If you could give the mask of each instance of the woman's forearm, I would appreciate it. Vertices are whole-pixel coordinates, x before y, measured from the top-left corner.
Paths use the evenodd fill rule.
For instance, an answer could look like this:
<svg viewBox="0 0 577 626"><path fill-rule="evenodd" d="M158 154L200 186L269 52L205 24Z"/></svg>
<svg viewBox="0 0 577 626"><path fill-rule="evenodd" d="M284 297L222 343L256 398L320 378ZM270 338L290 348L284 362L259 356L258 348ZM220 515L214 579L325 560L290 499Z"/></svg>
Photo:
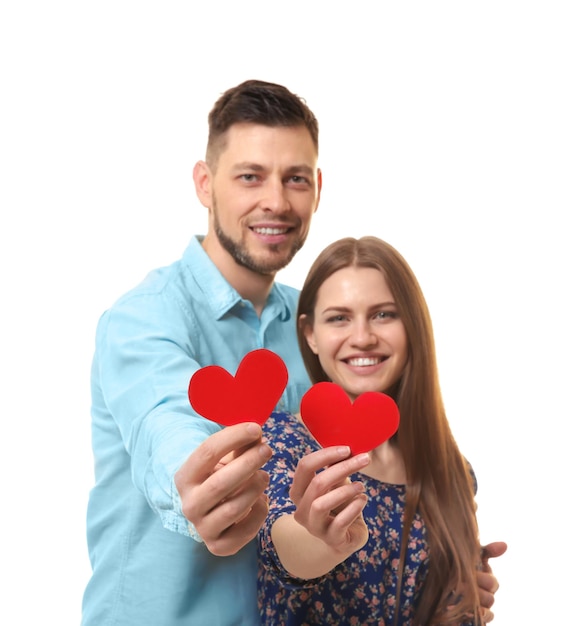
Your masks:
<svg viewBox="0 0 577 626"><path fill-rule="evenodd" d="M271 529L271 537L278 556L283 566L291 576L303 579L317 578L326 574L360 548L366 543L367 537L362 532L357 538L356 533L353 542L344 542L340 547L330 546L321 539L314 536L305 528L294 519L293 515L284 515L275 521Z"/></svg>

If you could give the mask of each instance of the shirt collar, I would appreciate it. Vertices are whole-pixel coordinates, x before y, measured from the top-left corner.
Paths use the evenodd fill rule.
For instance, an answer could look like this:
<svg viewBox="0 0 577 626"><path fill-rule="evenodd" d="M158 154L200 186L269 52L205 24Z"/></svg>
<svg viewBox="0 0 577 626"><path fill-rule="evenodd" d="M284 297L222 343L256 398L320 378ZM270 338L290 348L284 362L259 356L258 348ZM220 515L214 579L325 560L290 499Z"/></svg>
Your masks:
<svg viewBox="0 0 577 626"><path fill-rule="evenodd" d="M204 250L201 244L203 236L194 236L190 242L184 254L183 259L190 272L192 278L205 298L208 305L214 313L215 319L219 319L231 311L234 307L248 304L232 286L226 280ZM275 317L280 316L283 321L289 321L292 311L291 303L286 295L275 281L268 298L265 309Z"/></svg>

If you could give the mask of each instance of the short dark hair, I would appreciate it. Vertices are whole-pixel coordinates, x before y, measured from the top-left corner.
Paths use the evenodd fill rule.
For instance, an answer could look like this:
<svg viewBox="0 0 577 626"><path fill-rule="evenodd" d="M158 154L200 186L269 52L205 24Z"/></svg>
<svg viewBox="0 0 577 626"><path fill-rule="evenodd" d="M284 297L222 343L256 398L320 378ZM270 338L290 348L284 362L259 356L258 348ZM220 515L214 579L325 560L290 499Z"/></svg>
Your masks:
<svg viewBox="0 0 577 626"><path fill-rule="evenodd" d="M271 127L280 126L290 127L305 126L309 132L316 150L318 151L318 121L307 105L304 99L291 92L285 87L278 84L256 80L248 80L235 87L229 89L223 93L214 105L208 116L209 132L206 156L207 163L212 167L216 162L220 153L226 145L226 133L232 125L239 123L252 123Z"/></svg>

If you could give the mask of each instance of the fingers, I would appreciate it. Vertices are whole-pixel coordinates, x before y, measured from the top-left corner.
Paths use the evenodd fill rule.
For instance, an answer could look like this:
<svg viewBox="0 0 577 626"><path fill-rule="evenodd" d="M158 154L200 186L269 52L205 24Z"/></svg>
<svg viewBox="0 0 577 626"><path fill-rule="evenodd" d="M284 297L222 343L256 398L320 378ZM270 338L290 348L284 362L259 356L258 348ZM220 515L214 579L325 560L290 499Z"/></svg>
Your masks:
<svg viewBox="0 0 577 626"><path fill-rule="evenodd" d="M291 499L298 505L307 494L309 501L332 488L347 479L349 475L360 470L369 464L370 458L368 454L361 454L350 458L350 449L345 446L336 446L316 451L304 457L298 462L290 492Z"/></svg>
<svg viewBox="0 0 577 626"><path fill-rule="evenodd" d="M205 542L209 551L218 556L228 556L236 553L240 549L251 541L255 537L265 520L268 513L268 501L265 495L261 494L254 501L251 507L240 517L239 521L227 527L215 537L208 536ZM212 521L207 521L210 527Z"/></svg>
<svg viewBox="0 0 577 626"><path fill-rule="evenodd" d="M188 512L202 516L207 513L222 500L228 497L249 479L270 457L272 453L269 447L261 442L261 429L256 423L236 425L222 430L207 438L188 458L175 475L175 483L183 504L183 512L190 519ZM221 462L228 454L227 463ZM235 457L234 450L239 450ZM194 493L194 499L190 496Z"/></svg>
<svg viewBox="0 0 577 626"><path fill-rule="evenodd" d="M351 525L360 518L363 523L361 515L368 501L368 497L364 494L357 494L354 498L349 500L347 504L342 508L336 516L332 516L329 514L323 516L324 523L317 531L316 536L323 537L326 543L336 547L346 543Z"/></svg>
<svg viewBox="0 0 577 626"><path fill-rule="evenodd" d="M477 573L477 582L479 589L479 598L481 606L485 609L489 609L493 606L495 599L494 595L499 586L496 577L491 573L479 571Z"/></svg>
<svg viewBox="0 0 577 626"><path fill-rule="evenodd" d="M345 558L363 546L368 538L368 530L362 515L363 510L368 501L367 495L357 490L352 498L346 493L347 489L338 489L344 502L340 503L341 497L336 500L339 506L339 511L336 515L331 509L331 504L326 503L322 505L317 502L313 504L313 509L300 515L298 509L293 515L294 520L298 523L312 535L334 550L336 554L343 554Z"/></svg>
<svg viewBox="0 0 577 626"><path fill-rule="evenodd" d="M357 495L364 488L361 484L350 483L349 475L365 467L369 462L369 457L366 453L341 461L313 475L304 492L299 494L295 492L294 483L290 493L292 500L297 504L297 508L312 514L331 511L340 507L347 500ZM300 490L305 486L304 481L297 486ZM295 472L295 479L298 475L299 466Z"/></svg>
<svg viewBox="0 0 577 626"><path fill-rule="evenodd" d="M215 555L224 556L235 553L254 537L264 520L268 511L268 502L264 493L269 481L268 474L261 470L257 470L243 483L225 497L218 500L214 493L223 494L224 490L211 488L219 473L233 469L236 460L217 472L202 484L189 490L186 503L183 499L183 512L186 518L190 520L210 551Z"/></svg>
<svg viewBox="0 0 577 626"><path fill-rule="evenodd" d="M244 423L228 427L208 437L189 457L177 473L175 478L183 488L188 484L195 484L204 480L212 474L217 463L228 454L255 443L262 437L261 428L255 423Z"/></svg>
<svg viewBox="0 0 577 626"><path fill-rule="evenodd" d="M326 544L338 549L359 541L362 546L366 540L366 526L361 516L368 499L364 493L364 485L360 482L351 482L349 476L369 464L370 458L367 453L351 457L349 447L334 447L320 450L303 457L297 467L290 496L297 506L293 518L312 535L323 540Z"/></svg>
<svg viewBox="0 0 577 626"><path fill-rule="evenodd" d="M223 465L219 465L216 471L202 482L204 497L202 503L196 502L196 506L200 506L199 512L207 513L222 500L231 498L241 488L246 489L247 481L256 476L266 477L266 484L262 484L262 480L257 482L264 489L268 484L268 478L266 474L257 470L271 457L271 450L267 445L259 442L244 451L235 458Z"/></svg>
<svg viewBox="0 0 577 626"><path fill-rule="evenodd" d="M317 472L323 468L345 459L350 456L350 448L346 446L340 446L322 449L305 456L301 458L296 468L291 489L291 499L297 504Z"/></svg>
<svg viewBox="0 0 577 626"><path fill-rule="evenodd" d="M486 572L492 572L491 568L488 562L489 558L496 558L503 555L506 551L508 547L505 542L493 542L482 547L481 558L482 556L482 570Z"/></svg>
<svg viewBox="0 0 577 626"><path fill-rule="evenodd" d="M345 505L351 500L364 493L364 486L361 482L348 483L333 488L313 499L312 500L309 507L313 514L323 514L336 516L340 513ZM301 507L304 507L307 496L301 502Z"/></svg>
<svg viewBox="0 0 577 626"><path fill-rule="evenodd" d="M328 518L328 523L326 528L322 534L318 535L327 545L332 547L338 553L343 553L348 556L365 545L368 538L368 529L362 515L363 510L368 501L368 497L362 493L354 499L334 518Z"/></svg>
<svg viewBox="0 0 577 626"><path fill-rule="evenodd" d="M495 577L489 564L489 558L495 558L500 556L506 552L508 545L504 542L494 542L482 547L481 554L481 567L477 574L477 582L479 589L479 596L481 605L484 609L483 616L485 623L492 621L494 613L490 610L494 603L495 599L495 594L499 588L499 584L497 578Z"/></svg>
<svg viewBox="0 0 577 626"><path fill-rule="evenodd" d="M259 468L270 458L272 451L261 439L262 431L256 423L245 423L226 428L205 440L190 456L175 475L175 485L181 497L183 515L191 522L212 553L225 556L237 551L253 538L266 517L268 505L264 491L268 485L268 474Z"/></svg>
<svg viewBox="0 0 577 626"><path fill-rule="evenodd" d="M499 588L499 584L494 574L490 572L478 571L477 574L477 582L479 587L481 591L485 591L490 594L494 594ZM484 605L489 607L492 605Z"/></svg>
<svg viewBox="0 0 577 626"><path fill-rule="evenodd" d="M294 513L295 520L306 528L313 535L319 537L325 534L328 527L336 522L336 529L342 524L350 523L360 514L366 503L366 497L363 493L364 487L361 483L348 483L315 498L304 498Z"/></svg>
<svg viewBox="0 0 577 626"><path fill-rule="evenodd" d="M480 570L477 574L477 581L479 588L479 595L482 608L490 609L493 605L495 599L494 595L500 587L497 579L492 572L492 569L489 564L489 558L495 558L500 556L506 552L508 545L504 542L494 542L481 548L481 566ZM490 619L485 619L486 623L491 620L493 615L489 610Z"/></svg>

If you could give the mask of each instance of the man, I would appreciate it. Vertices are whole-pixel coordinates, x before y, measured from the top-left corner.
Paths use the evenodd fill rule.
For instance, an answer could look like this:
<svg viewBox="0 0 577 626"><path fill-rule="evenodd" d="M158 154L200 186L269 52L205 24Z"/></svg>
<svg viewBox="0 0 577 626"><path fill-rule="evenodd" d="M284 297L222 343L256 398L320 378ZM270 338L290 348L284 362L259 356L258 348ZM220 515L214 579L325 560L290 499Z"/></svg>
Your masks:
<svg viewBox="0 0 577 626"><path fill-rule="evenodd" d="M187 397L188 382L196 368L215 363L234 373L245 354L263 346L281 355L289 371L289 382L279 404L288 411L298 411L301 396L310 384L297 348L294 317L298 291L274 282L275 275L304 244L312 217L318 206L322 183L318 163L318 123L304 102L281 85L248 81L224 93L210 112L206 161L197 163L193 174L197 195L209 214L208 232L202 241L193 238L180 261L152 273L104 314L98 325L92 375L92 424L96 480L88 506L88 543L93 572L83 599L83 626L106 625L197 626L239 625L254 626L259 623L256 601L256 547L252 540L267 514L265 490L269 479L260 468L271 454L256 424L243 424L223 429L193 413ZM491 605L497 581L488 574L481 584L489 590L487 606Z"/></svg>

